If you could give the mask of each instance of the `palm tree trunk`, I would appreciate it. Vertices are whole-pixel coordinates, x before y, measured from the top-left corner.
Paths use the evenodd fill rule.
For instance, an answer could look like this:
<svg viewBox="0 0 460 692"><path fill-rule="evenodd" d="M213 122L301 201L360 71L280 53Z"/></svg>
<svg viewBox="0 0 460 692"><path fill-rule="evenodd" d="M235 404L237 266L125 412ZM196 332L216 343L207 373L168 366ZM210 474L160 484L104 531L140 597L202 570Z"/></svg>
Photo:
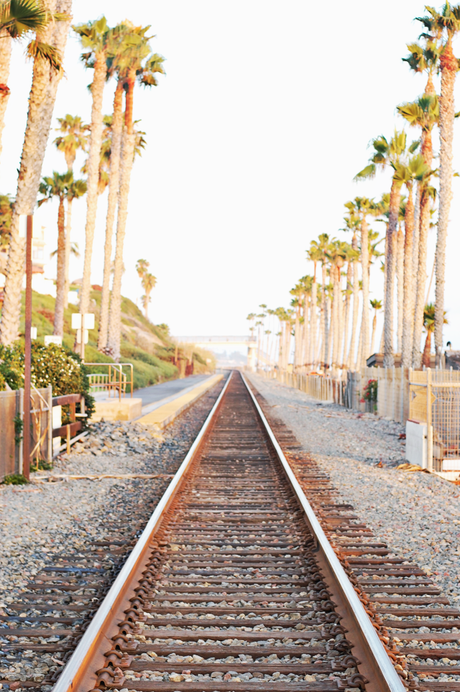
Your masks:
<svg viewBox="0 0 460 692"><path fill-rule="evenodd" d="M145 310L145 316L147 320L149 319L148 312L148 308L150 300L151 289L149 290L146 289L145 293L146 297Z"/></svg>
<svg viewBox="0 0 460 692"><path fill-rule="evenodd" d="M374 347L375 345L375 341L377 322L377 312L375 309L374 314L372 326L371 349L371 354L375 353Z"/></svg>
<svg viewBox="0 0 460 692"><path fill-rule="evenodd" d="M453 142L455 111L454 106L454 89L458 63L452 51L452 39L450 35L440 59L441 71L441 91L439 101L440 164L439 169L439 208L437 230L436 259L435 304L435 342L436 362L439 366L442 353L443 341L445 274L445 266L446 244L450 210L452 199L452 180Z"/></svg>
<svg viewBox="0 0 460 692"><path fill-rule="evenodd" d="M426 270L428 233L430 222L430 199L426 187L421 196L420 221L419 254L417 277L417 282L415 303L412 354L412 368L420 368L421 364L421 357L420 348L423 325L423 315L425 304Z"/></svg>
<svg viewBox="0 0 460 692"><path fill-rule="evenodd" d="M333 332L332 340L333 344L332 355L332 368L335 372L338 366L339 340L340 321L339 318L339 289L337 277L337 267L332 267L333 271L333 293L332 316L332 334Z"/></svg>
<svg viewBox="0 0 460 692"><path fill-rule="evenodd" d="M413 278L417 276L418 262L418 249L420 226L420 212L421 190L421 183L417 182L416 191L414 213L414 226L413 231L412 254L412 274ZM423 133L422 136L423 139ZM425 161L426 164L426 158Z"/></svg>
<svg viewBox="0 0 460 692"><path fill-rule="evenodd" d="M401 353L401 366L408 369L411 365L414 316L414 283L413 260L414 216L413 190L412 185L408 185L408 196L406 204L405 219L404 262L404 284L402 346Z"/></svg>
<svg viewBox="0 0 460 692"><path fill-rule="evenodd" d="M121 328L121 287L123 268L123 253L128 211L128 204L131 174L133 165L135 135L125 131L121 163L120 193L119 193L115 259L112 292L110 304L107 350L117 362L120 358Z"/></svg>
<svg viewBox="0 0 460 692"><path fill-rule="evenodd" d="M364 367L366 359L369 357L369 337L370 333L369 324L369 249L368 226L365 216L363 216L361 224L361 252L362 274L363 300L362 325L361 334L362 340L361 359L358 363L358 368Z"/></svg>
<svg viewBox="0 0 460 692"><path fill-rule="evenodd" d="M386 271L386 290L384 304L384 367L387 368L394 366L394 294L396 254L396 239L401 193L401 183L397 182L393 180L390 194L389 219L387 234L385 267Z"/></svg>
<svg viewBox="0 0 460 692"><path fill-rule="evenodd" d="M96 220L98 196L99 169L103 127L103 115L102 111L104 86L106 82L107 68L105 51L99 51L96 55L93 79L91 87L92 104L91 119L91 131L87 169L87 209L85 231L85 246L83 275L79 310L80 314L88 313L91 287L91 271L92 253Z"/></svg>
<svg viewBox="0 0 460 692"><path fill-rule="evenodd" d="M350 318L350 302L351 300L350 291L352 287L352 265L351 261L348 261L347 268L346 286L345 305L343 340L342 363L344 368L349 368L349 362L347 357L348 337L349 326Z"/></svg>
<svg viewBox="0 0 460 692"><path fill-rule="evenodd" d="M7 85L10 71L10 63L12 44L12 40L7 32L5 30L0 33L0 157L2 150L2 137L5 121L6 112L9 99L10 91Z"/></svg>
<svg viewBox="0 0 460 692"><path fill-rule="evenodd" d="M20 215L33 213L36 202L44 157L50 129L53 110L58 86L62 73L53 73L48 62L40 56L34 60L32 84L29 99L29 106L17 186L17 190L11 226L6 279L4 291L5 295L0 326L0 344L9 345L17 338L20 318L22 285L24 273L25 251L25 240L19 236L19 221ZM62 12L69 18L64 20L53 22L38 36L39 40L51 44L63 55L67 39L68 30L71 19L72 0L47 0L45 7L51 12Z"/></svg>
<svg viewBox="0 0 460 692"><path fill-rule="evenodd" d="M400 227L396 235L397 256L396 259L397 287L397 335L398 353L402 354L403 319L404 299L404 235Z"/></svg>
<svg viewBox="0 0 460 692"><path fill-rule="evenodd" d="M296 308L295 321L295 330L294 353L294 372L298 368L299 364L299 351L301 346L300 323L300 319L299 310L300 309Z"/></svg>
<svg viewBox="0 0 460 692"><path fill-rule="evenodd" d="M328 343L327 326L326 283L327 273L325 260L322 263L322 283L321 304L320 327L322 342L322 368L326 368Z"/></svg>
<svg viewBox="0 0 460 692"><path fill-rule="evenodd" d="M430 367L431 361L431 336L432 332L431 330L427 330L426 338L425 343L422 359L422 365L426 367Z"/></svg>
<svg viewBox="0 0 460 692"><path fill-rule="evenodd" d="M353 263L353 303L352 324L352 328L348 360L349 367L356 369L355 353L356 351L356 342L358 330L359 308L359 269L358 262L356 259ZM358 243L356 235L354 233L352 241L352 248L356 250L358 249Z"/></svg>
<svg viewBox="0 0 460 692"><path fill-rule="evenodd" d="M64 313L65 270L65 257L66 245L65 222L64 197L59 197L58 222L58 236L57 259L57 275L56 294L53 335L63 337Z"/></svg>
<svg viewBox="0 0 460 692"><path fill-rule="evenodd" d="M317 288L316 273L317 265L315 260L314 265L314 270L311 294L310 326L310 354L309 363L311 367L314 371L316 362L316 353L317 331L316 308L317 310Z"/></svg>
<svg viewBox="0 0 460 692"><path fill-rule="evenodd" d="M68 309L68 298L70 286L69 266L70 264L71 235L72 215L73 198L69 198L67 201L67 214L66 218L65 241L65 277L64 300L64 307Z"/></svg>
<svg viewBox="0 0 460 692"><path fill-rule="evenodd" d="M331 356L333 331L332 314L332 303L331 298L327 294L325 304L325 344L326 350L325 365L326 369L329 369L331 364Z"/></svg>

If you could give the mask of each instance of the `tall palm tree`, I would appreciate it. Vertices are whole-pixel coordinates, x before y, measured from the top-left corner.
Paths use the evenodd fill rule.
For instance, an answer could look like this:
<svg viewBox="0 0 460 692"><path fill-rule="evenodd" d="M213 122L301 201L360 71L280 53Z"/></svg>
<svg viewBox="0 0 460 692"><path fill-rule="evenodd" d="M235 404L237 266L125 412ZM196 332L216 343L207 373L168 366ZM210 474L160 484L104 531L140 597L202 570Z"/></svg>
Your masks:
<svg viewBox="0 0 460 692"><path fill-rule="evenodd" d="M367 219L368 215L371 214L375 206L374 201L364 197L357 197L352 201L344 205L355 215L360 219L361 243L361 257L362 275L363 297L363 306L361 330L362 343L361 348L361 362L357 363L358 369L362 367L369 356L369 349L370 345L369 340L370 333L369 326L369 229Z"/></svg>
<svg viewBox="0 0 460 692"><path fill-rule="evenodd" d="M310 246L310 249L306 251L308 259L313 262L313 274L311 288L311 303L310 328L310 339L311 347L310 351L311 355L307 362L311 364L312 368L315 370L316 358L317 326L316 314L317 298L317 265L318 261L321 261L322 254L318 244L313 241Z"/></svg>
<svg viewBox="0 0 460 692"><path fill-rule="evenodd" d="M355 363L356 341L358 330L359 308L359 269L358 265L359 259L358 241L357 234L360 224L359 217L355 214L354 210L347 207L348 212L344 219L345 227L341 230L353 232L351 247L354 253L353 268L352 290L353 304L351 336L348 353L348 355L344 361L349 368L353 368Z"/></svg>
<svg viewBox="0 0 460 692"><path fill-rule="evenodd" d="M65 253L64 268L65 278L64 301L64 308L68 307L68 300L70 285L70 257L72 250L71 233L73 204L74 200L81 198L87 192L87 182L84 180L78 179L80 180L74 180L71 185L69 185L66 197L67 207L65 237Z"/></svg>
<svg viewBox="0 0 460 692"><path fill-rule="evenodd" d="M388 230L387 228L385 269L386 273L386 294L384 300L384 367L391 367L394 363L394 296L395 258L395 237L397 232L400 206L401 191L403 183L398 177L393 175L390 193ZM384 136L380 136L371 141L374 151L367 166L355 176L355 180L370 178L374 177L378 169L389 166L393 169L405 160L407 138L405 132L395 131L393 137L388 141ZM413 154L418 146L418 142L411 145L408 149L409 154ZM368 308L368 296L363 296L367 310Z"/></svg>
<svg viewBox="0 0 460 692"><path fill-rule="evenodd" d="M436 251L435 317L435 348L438 365L442 356L444 313L445 269L446 244L450 210L452 199L452 181L453 139L455 114L454 101L454 91L456 75L458 70L458 61L453 52L452 44L455 36L460 30L460 5L452 6L447 1L440 14L433 8L427 6L428 15L417 18L430 33L431 37L442 40L442 46L440 58L441 82L441 91L439 99L440 159L439 174L439 206Z"/></svg>
<svg viewBox="0 0 460 692"><path fill-rule="evenodd" d="M21 215L33 213L37 198L43 161L48 140L54 106L58 85L62 76L62 70L58 69L58 61L64 53L71 16L72 0L46 0L44 6L49 14L59 13L59 21L49 21L44 28L37 31L36 40L30 51L34 58L32 85L29 98L29 108L22 152L11 228L3 306L0 328L0 344L9 345L17 338L21 305L21 295L25 258L25 240L19 236L19 220ZM41 47L45 45L50 46L54 57L46 57Z"/></svg>
<svg viewBox="0 0 460 692"><path fill-rule="evenodd" d="M394 177L403 182L408 192L407 200L404 210L404 217L405 235L398 237L398 244L400 275L397 284L404 287L399 295L400 303L398 307L398 344L401 348L401 367L410 367L411 363L413 346L413 334L415 303L413 260L414 214L413 187L415 183L422 184L430 170L427 165L421 153L410 158L406 165L400 163L395 165ZM426 184L421 187L420 198L423 202L420 216L419 241L426 242L427 237L425 232L428 206L426 198ZM426 262L424 267L417 264L417 280L420 273L426 271Z"/></svg>
<svg viewBox="0 0 460 692"><path fill-rule="evenodd" d="M73 182L73 175L70 171L63 174L54 172L52 176L48 177L44 177L39 187L39 191L42 197L38 202L39 207L46 202L51 200L56 197L59 201L58 212L58 220L57 222L58 230L57 271L56 294L53 335L63 337L64 313L65 268L65 209L64 202L70 186Z"/></svg>
<svg viewBox="0 0 460 692"><path fill-rule="evenodd" d="M60 126L55 130L61 134L54 140L57 150L64 154L67 170L73 172L73 168L78 151L86 151L88 140L88 135L89 127L82 120L80 116L73 116L67 113L66 116L56 119Z"/></svg>
<svg viewBox="0 0 460 692"><path fill-rule="evenodd" d="M145 311L145 315L146 319L149 319L148 314L148 306L151 300L151 293L153 289L156 285L157 281L156 277L152 273L147 272L142 276L141 283L145 293L142 298L143 306Z"/></svg>
<svg viewBox="0 0 460 692"><path fill-rule="evenodd" d="M59 127L56 131L62 133L53 141L57 149L64 154L65 159L68 171L73 173L73 168L77 154L79 150L85 151L88 143L88 126L84 124L80 116L74 116L67 114L62 118L58 118ZM64 304L66 309L68 306L68 293L70 284L69 271L71 240L72 216L72 208L74 199L82 196L86 190L86 184L84 190L81 184L73 184L69 190L66 197L67 203L65 236L65 291ZM80 183L83 181L74 181Z"/></svg>
<svg viewBox="0 0 460 692"><path fill-rule="evenodd" d="M436 197L436 189L430 185L430 179L433 171L428 171L424 177L421 184L421 210L420 214L421 218L420 228L418 268L416 279L416 285L412 350L412 368L419 368L421 364L421 357L420 348L423 324L423 311L425 303L426 275L427 258L428 236L430 225L430 215L426 209L430 209L433 201Z"/></svg>
<svg viewBox="0 0 460 692"><path fill-rule="evenodd" d="M113 115L104 117L107 135L106 141L107 145L104 154L108 160L109 172L109 177L108 181L109 189L107 209L104 252L104 265L98 339L98 351L105 352L107 346L109 317L110 295L110 280L112 259L113 233L119 189L119 181L123 124L123 80L119 78L115 92L113 110ZM144 133L134 127L135 145L135 155L140 155L145 146Z"/></svg>
<svg viewBox="0 0 460 692"><path fill-rule="evenodd" d="M375 299L371 299L370 304L374 311L373 323L372 326L371 349L371 354L375 353L375 340L377 324L377 315L378 311L382 309L382 301Z"/></svg>
<svg viewBox="0 0 460 692"><path fill-rule="evenodd" d="M347 254L347 244L337 240L332 242L328 254L328 258L330 262L330 276L332 281L333 291L333 297L332 308L333 312L332 319L332 339L333 343L332 360L332 368L335 372L341 365L339 361L341 354L341 349L343 333L343 304L341 288L341 270L344 265Z"/></svg>
<svg viewBox="0 0 460 692"><path fill-rule="evenodd" d="M103 128L103 96L107 75L107 61L109 57L109 46L112 35L112 31L108 25L106 19L103 15L100 19L83 24L72 26L80 39L83 50L82 57L85 66L94 70L91 88L92 103L89 150L87 164L87 209L85 229L85 243L83 276L81 289L79 310L81 315L88 312L91 286L91 271L92 253L97 211L100 159Z"/></svg>
<svg viewBox="0 0 460 692"><path fill-rule="evenodd" d="M133 27L130 34L125 37L125 47L121 50L118 64L120 73L123 78L126 90L124 127L118 207L115 259L115 267L110 305L107 350L117 361L120 357L121 319L121 288L124 240L126 231L130 182L134 156L135 140L133 116L133 99L136 80L146 86L157 86L156 74L164 74L163 63L165 59L156 54L148 56L150 52L150 48L146 34L149 27Z"/></svg>
<svg viewBox="0 0 460 692"><path fill-rule="evenodd" d="M328 259L327 254L330 244L332 240L328 234L323 233L318 236L318 241L312 241L310 249L317 253L317 261L321 261L322 269L322 285L324 288L326 284ZM322 291L321 296L320 330L321 335L322 355L318 355L318 359L324 364L326 363L326 358L328 351L328 341L327 308L326 295L325 291Z"/></svg>

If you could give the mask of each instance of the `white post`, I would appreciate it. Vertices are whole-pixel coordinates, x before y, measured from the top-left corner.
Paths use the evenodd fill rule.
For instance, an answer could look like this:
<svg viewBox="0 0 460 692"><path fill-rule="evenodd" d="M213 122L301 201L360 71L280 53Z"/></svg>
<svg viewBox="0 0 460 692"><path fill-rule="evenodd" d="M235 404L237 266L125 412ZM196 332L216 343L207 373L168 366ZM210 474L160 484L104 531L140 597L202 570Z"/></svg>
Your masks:
<svg viewBox="0 0 460 692"><path fill-rule="evenodd" d="M431 398L432 386L432 372L430 367L427 370L427 440L427 466L429 471L432 472L433 470L433 439Z"/></svg>

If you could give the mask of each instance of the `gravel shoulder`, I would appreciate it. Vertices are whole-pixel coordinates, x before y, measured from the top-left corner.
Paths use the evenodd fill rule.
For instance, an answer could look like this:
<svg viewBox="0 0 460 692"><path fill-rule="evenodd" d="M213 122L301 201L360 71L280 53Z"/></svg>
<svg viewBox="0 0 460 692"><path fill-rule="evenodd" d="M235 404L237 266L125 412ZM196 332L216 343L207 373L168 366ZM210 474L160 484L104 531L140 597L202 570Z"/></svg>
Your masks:
<svg viewBox="0 0 460 692"><path fill-rule="evenodd" d="M223 386L222 381L208 392L163 432L155 432L153 428L133 423L96 423L92 425L90 435L74 447L69 455L62 455L56 460L52 471L31 474L31 483L25 486L0 486L0 615L7 604L14 602L31 578L59 556L78 550L83 550L93 541L107 535L107 526L119 517L120 503L137 506L154 498L158 502L170 481L170 475L176 472ZM54 474L159 474L159 479L132 479L64 480L49 482L40 478ZM129 521L126 517L126 532L130 531Z"/></svg>
<svg viewBox="0 0 460 692"><path fill-rule="evenodd" d="M378 418L371 414L363 414L347 410L337 405L317 401L302 392L251 373L249 379L272 407L272 412L293 430L302 445L328 474L344 499L353 504L356 512L391 549L408 559L415 561L436 581L454 604L460 606L460 487L427 473L407 473L395 468L405 461L405 442L398 437L405 430L400 424Z"/></svg>

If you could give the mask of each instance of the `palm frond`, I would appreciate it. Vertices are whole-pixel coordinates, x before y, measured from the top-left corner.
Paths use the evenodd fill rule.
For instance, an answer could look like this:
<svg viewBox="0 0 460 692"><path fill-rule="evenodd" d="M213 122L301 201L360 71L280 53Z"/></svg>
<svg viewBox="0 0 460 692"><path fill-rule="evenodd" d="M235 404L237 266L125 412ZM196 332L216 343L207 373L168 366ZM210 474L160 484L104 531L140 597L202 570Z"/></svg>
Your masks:
<svg viewBox="0 0 460 692"><path fill-rule="evenodd" d="M371 163L355 175L354 180L356 181L358 180L374 178L376 174L377 169L375 164Z"/></svg>
<svg viewBox="0 0 460 692"><path fill-rule="evenodd" d="M26 51L26 55L34 60L38 58L42 59L48 62L52 70L58 72L62 70L62 60L60 51L51 45L34 39L28 45Z"/></svg>
<svg viewBox="0 0 460 692"><path fill-rule="evenodd" d="M44 30L50 21L50 16L42 2L39 0L10 0L1 4L0 11L0 29L5 29L12 38L18 38L28 32Z"/></svg>

